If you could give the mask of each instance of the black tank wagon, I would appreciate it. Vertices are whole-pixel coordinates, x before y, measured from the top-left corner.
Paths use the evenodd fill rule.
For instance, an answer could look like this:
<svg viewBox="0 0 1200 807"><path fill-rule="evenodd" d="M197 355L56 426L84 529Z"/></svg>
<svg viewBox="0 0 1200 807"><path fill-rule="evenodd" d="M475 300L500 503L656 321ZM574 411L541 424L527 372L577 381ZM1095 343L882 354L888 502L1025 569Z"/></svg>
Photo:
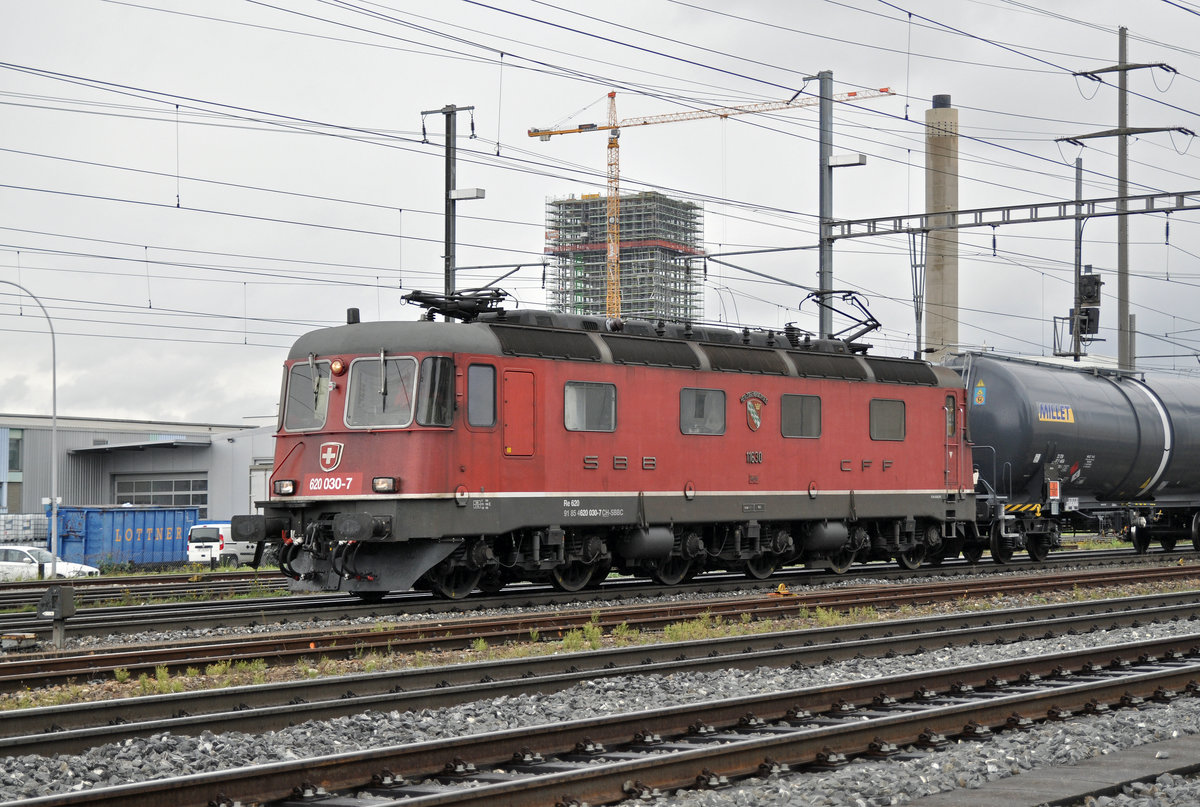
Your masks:
<svg viewBox="0 0 1200 807"><path fill-rule="evenodd" d="M958 365L966 386L968 435L973 445L980 492L1004 501L1005 519L993 522L993 532L1020 534L1026 542L1052 535L1066 518L1093 519L1099 516L1129 529L1129 536L1140 553L1154 540L1171 549L1179 538L1190 538L1200 551L1200 380L1161 375L1148 379L1137 373L1067 367L1042 362L968 353Z"/></svg>

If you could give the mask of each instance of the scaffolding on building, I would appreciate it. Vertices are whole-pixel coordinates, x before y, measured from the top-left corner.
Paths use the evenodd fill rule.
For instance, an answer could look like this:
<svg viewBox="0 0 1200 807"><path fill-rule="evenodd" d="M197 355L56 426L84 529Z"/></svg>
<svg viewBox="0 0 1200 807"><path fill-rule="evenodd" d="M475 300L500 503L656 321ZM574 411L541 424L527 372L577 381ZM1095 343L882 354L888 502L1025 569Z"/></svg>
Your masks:
<svg viewBox="0 0 1200 807"><path fill-rule="evenodd" d="M680 322L696 321L703 315L703 285L694 259L703 255L702 206L651 191L620 196L620 268L621 306L623 317ZM599 193L547 201L546 253L554 258L548 289L550 308L556 312L603 316L606 311L606 255L607 199Z"/></svg>

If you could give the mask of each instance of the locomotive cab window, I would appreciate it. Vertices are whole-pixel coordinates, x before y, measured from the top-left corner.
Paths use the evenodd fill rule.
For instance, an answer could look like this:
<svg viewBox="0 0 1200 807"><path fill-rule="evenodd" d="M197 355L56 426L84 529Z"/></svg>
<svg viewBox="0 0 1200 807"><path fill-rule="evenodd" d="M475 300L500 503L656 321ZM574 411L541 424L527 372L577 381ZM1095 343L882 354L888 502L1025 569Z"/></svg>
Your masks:
<svg viewBox="0 0 1200 807"><path fill-rule="evenodd" d="M725 433L725 392L721 390L683 388L680 394L680 429L683 434L720 435Z"/></svg>
<svg viewBox="0 0 1200 807"><path fill-rule="evenodd" d="M870 404L870 437L874 440L880 440L901 441L905 439L905 402L900 400L878 399L871 399Z"/></svg>
<svg viewBox="0 0 1200 807"><path fill-rule="evenodd" d="M448 357L427 357L421 362L417 400L417 423L424 426L440 426L447 427L452 425L454 402L454 361Z"/></svg>
<svg viewBox="0 0 1200 807"><path fill-rule="evenodd" d="M349 376L349 393L345 417L346 425L352 427L402 427L411 425L413 418L417 361L410 357L381 357L359 358L351 362Z"/></svg>
<svg viewBox="0 0 1200 807"><path fill-rule="evenodd" d="M821 397L811 395L792 395L786 394L781 396L781 433L783 437L816 438L821 437Z"/></svg>
<svg viewBox="0 0 1200 807"><path fill-rule="evenodd" d="M956 436L957 427L956 410L956 400L954 396L948 395L945 400L946 424L946 436L952 438Z"/></svg>
<svg viewBox="0 0 1200 807"><path fill-rule="evenodd" d="M283 425L286 431L302 431L320 429L325 425L331 378L329 361L315 361L311 359L307 362L299 362L291 367L287 375Z"/></svg>
<svg viewBox="0 0 1200 807"><path fill-rule="evenodd" d="M467 376L467 420L469 426L484 427L494 426L496 422L496 369L490 365L469 365Z"/></svg>
<svg viewBox="0 0 1200 807"><path fill-rule="evenodd" d="M564 390L564 425L568 431L584 431L611 432L615 431L616 412L616 388L613 384L589 382L566 382Z"/></svg>

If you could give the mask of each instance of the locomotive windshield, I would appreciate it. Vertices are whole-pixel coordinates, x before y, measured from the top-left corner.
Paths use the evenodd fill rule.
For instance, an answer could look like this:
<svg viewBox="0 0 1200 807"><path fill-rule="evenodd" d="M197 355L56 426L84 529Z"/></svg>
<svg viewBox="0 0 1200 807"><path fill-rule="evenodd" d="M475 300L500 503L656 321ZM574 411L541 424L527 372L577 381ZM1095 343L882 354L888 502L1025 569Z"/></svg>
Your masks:
<svg viewBox="0 0 1200 807"><path fill-rule="evenodd" d="M284 409L284 429L288 431L301 431L319 429L325 424L330 386L330 363L326 361L315 361L311 359L306 362L300 362L292 366L289 372Z"/></svg>
<svg viewBox="0 0 1200 807"><path fill-rule="evenodd" d="M422 426L452 426L455 374L453 360L447 357L426 357L421 364L418 398L417 421Z"/></svg>
<svg viewBox="0 0 1200 807"><path fill-rule="evenodd" d="M373 357L356 359L351 363L349 378L349 393L345 417L346 425L352 427L403 427L412 424L417 372L417 361L411 357Z"/></svg>

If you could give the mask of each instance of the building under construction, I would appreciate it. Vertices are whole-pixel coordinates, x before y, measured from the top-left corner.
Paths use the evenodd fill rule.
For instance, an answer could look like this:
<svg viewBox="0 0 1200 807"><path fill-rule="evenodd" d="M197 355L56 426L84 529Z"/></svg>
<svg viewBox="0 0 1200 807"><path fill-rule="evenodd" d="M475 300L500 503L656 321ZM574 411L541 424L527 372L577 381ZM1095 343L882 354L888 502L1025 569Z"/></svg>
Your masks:
<svg viewBox="0 0 1200 807"><path fill-rule="evenodd" d="M702 209L698 204L671 198L655 191L621 196L619 217L621 309L622 317L682 322L700 319L703 313L703 290L696 258L702 255ZM585 194L581 198L571 197L547 202L546 253L555 259L549 284L549 302L553 311L602 316L606 313L606 274L607 199L599 194Z"/></svg>

